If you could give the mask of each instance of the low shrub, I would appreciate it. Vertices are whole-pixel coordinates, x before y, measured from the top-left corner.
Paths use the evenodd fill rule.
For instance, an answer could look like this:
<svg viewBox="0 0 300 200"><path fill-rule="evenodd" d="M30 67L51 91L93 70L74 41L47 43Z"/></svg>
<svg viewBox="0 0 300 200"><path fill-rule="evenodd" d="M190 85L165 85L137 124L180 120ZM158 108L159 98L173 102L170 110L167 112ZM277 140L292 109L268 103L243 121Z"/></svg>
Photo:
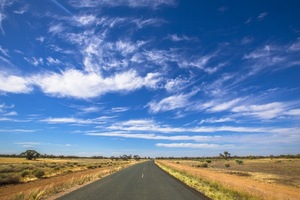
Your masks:
<svg viewBox="0 0 300 200"><path fill-rule="evenodd" d="M23 178L30 174L31 173L27 170L23 170L21 173L21 175Z"/></svg>
<svg viewBox="0 0 300 200"><path fill-rule="evenodd" d="M242 160L236 160L236 163L239 165L243 165L244 163L244 161Z"/></svg>
<svg viewBox="0 0 300 200"><path fill-rule="evenodd" d="M15 166L11 165L7 165L9 166L1 166L0 169L0 173L9 173L16 172Z"/></svg>
<svg viewBox="0 0 300 200"><path fill-rule="evenodd" d="M57 171L61 169L59 166L57 166L53 169Z"/></svg>
<svg viewBox="0 0 300 200"><path fill-rule="evenodd" d="M97 167L93 165L89 165L88 164L87 169L93 169Z"/></svg>
<svg viewBox="0 0 300 200"><path fill-rule="evenodd" d="M45 174L45 172L44 171L40 169L37 169L33 171L33 175L37 178L42 178Z"/></svg>
<svg viewBox="0 0 300 200"><path fill-rule="evenodd" d="M229 168L230 166L230 164L228 163L224 165L226 166L225 167Z"/></svg>
<svg viewBox="0 0 300 200"><path fill-rule="evenodd" d="M208 164L206 163L202 163L198 165L196 165L196 167L203 168L207 168L208 166Z"/></svg>
<svg viewBox="0 0 300 200"><path fill-rule="evenodd" d="M20 175L14 174L1 174L0 177L0 185L13 184L21 183L20 182L21 178Z"/></svg>
<svg viewBox="0 0 300 200"><path fill-rule="evenodd" d="M205 161L208 163L210 163L213 162L209 159Z"/></svg>

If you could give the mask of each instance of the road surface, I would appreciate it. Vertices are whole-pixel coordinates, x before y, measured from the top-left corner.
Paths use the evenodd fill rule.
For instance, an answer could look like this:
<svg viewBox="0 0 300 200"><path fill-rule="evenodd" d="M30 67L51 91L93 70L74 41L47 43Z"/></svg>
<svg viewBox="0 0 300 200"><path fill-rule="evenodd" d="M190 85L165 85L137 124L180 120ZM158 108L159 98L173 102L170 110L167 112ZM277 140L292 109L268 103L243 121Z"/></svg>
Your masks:
<svg viewBox="0 0 300 200"><path fill-rule="evenodd" d="M88 185L59 198L57 199L61 200L133 200L206 200L208 198L183 184L179 181L172 177L155 165L154 161L149 161L147 162L141 163L130 167L92 183Z"/></svg>

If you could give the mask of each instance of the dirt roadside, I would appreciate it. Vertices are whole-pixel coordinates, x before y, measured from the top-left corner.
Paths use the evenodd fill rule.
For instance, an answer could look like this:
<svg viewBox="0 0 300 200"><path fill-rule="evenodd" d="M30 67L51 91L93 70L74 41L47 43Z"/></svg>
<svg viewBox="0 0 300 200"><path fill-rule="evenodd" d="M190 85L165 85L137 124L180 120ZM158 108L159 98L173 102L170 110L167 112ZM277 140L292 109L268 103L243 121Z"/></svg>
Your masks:
<svg viewBox="0 0 300 200"><path fill-rule="evenodd" d="M211 169L203 169L186 166L179 164L173 163L169 161L158 161L161 163L172 168L189 174L204 179L218 182L232 189L239 191L247 192L255 195L264 199L288 200L296 200L300 199L300 194L299 189L285 186L281 185L264 183L252 180L250 178L231 175L218 172Z"/></svg>

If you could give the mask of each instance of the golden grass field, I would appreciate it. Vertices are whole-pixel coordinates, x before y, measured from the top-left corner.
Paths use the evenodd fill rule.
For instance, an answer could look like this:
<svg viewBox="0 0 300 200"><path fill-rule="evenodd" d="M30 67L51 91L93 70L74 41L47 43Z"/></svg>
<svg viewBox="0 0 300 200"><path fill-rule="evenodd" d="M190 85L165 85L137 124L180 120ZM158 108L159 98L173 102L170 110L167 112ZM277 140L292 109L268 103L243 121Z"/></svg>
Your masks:
<svg viewBox="0 0 300 200"><path fill-rule="evenodd" d="M138 162L134 161L112 161L109 159L49 159L27 160L23 158L0 158L0 200L9 199L21 200L30 199L41 199L50 198L51 196L66 190L75 186L82 185L86 183L103 177Z"/></svg>
<svg viewBox="0 0 300 200"><path fill-rule="evenodd" d="M234 159L224 160L226 159L181 160L156 160L157 164L162 168L183 181L187 184L202 192L213 199L296 199L300 199L300 159L281 159L277 158L271 159L265 158L267 159L245 159L237 161Z"/></svg>

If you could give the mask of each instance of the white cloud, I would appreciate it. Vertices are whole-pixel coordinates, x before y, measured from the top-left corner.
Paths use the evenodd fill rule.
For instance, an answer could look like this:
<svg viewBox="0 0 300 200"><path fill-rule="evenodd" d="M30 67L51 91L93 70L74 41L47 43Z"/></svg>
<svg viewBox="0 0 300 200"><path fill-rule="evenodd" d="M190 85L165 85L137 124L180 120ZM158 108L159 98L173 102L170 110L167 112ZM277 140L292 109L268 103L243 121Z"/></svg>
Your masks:
<svg viewBox="0 0 300 200"><path fill-rule="evenodd" d="M188 41L192 40L192 39L184 35L183 36L179 36L176 34L169 34L167 38L171 40L172 41L177 42L184 41Z"/></svg>
<svg viewBox="0 0 300 200"><path fill-rule="evenodd" d="M11 0L1 0L0 3L0 28L3 35L5 35L4 29L3 28L2 23L6 18L6 16L5 9L10 6L15 2Z"/></svg>
<svg viewBox="0 0 300 200"><path fill-rule="evenodd" d="M49 72L42 74L36 74L26 77L12 75L0 74L0 92L7 93L5 92L14 93L28 93L33 91L33 86L39 86L43 92L49 95L60 97L71 97L83 99L97 97L107 93L115 92L119 92L121 93L134 91L143 87L150 88L157 88L157 84L161 81L160 74L156 73L149 73L144 77L139 76L136 71L132 70L118 73L108 77L103 77L99 74L95 73L87 73L73 69L69 69L60 73ZM51 61L56 62L55 60L47 59Z"/></svg>
<svg viewBox="0 0 300 200"><path fill-rule="evenodd" d="M116 1L106 0L83 0L81 1L71 0L70 3L73 7L80 8L85 8L100 7L105 6L114 7L125 6L133 8L144 7L155 9L163 5L168 6L172 6L172 7L176 5L176 1L174 0L150 0L152 1L146 0L120 0Z"/></svg>
<svg viewBox="0 0 300 200"><path fill-rule="evenodd" d="M41 122L45 122L51 124L62 124L67 123L84 124L91 124L92 122L92 120L86 119L88 120L84 119L80 119L71 117L72 118L65 118L67 117L59 118L53 118L52 117L45 119L41 120Z"/></svg>
<svg viewBox="0 0 300 200"><path fill-rule="evenodd" d="M5 34L2 24L3 21L6 17L7 16L2 13L0 13L0 28L3 35L5 35Z"/></svg>
<svg viewBox="0 0 300 200"><path fill-rule="evenodd" d="M121 122L116 123L106 127L108 130L119 131L123 132L126 131L131 131L138 132L142 131L147 132L170 133L208 133L221 132L254 133L264 133L275 132L279 130L271 127L258 128L254 127L232 126L202 126L189 128L185 127L174 127L167 125L157 123L153 120L147 119L142 119L140 120L132 120Z"/></svg>
<svg viewBox="0 0 300 200"><path fill-rule="evenodd" d="M11 57L9 55L9 51L6 49L2 48L1 44L0 46L0 51L4 56L9 57Z"/></svg>
<svg viewBox="0 0 300 200"><path fill-rule="evenodd" d="M47 56L47 60L48 64L52 65L53 64L60 65L63 63L59 60L54 58L49 56L48 58Z"/></svg>
<svg viewBox="0 0 300 200"><path fill-rule="evenodd" d="M52 118L52 117L41 120L39 121L51 124L103 124L103 122L113 117L103 116L101 117L90 119L85 119L70 117Z"/></svg>
<svg viewBox="0 0 300 200"><path fill-rule="evenodd" d="M19 77L20 76L10 75L0 74L0 94L1 92L6 93L30 93L33 89L31 85L30 81L27 80L27 78Z"/></svg>
<svg viewBox="0 0 300 200"><path fill-rule="evenodd" d="M300 51L300 38L298 38L297 41L292 44L288 49L290 51Z"/></svg>
<svg viewBox="0 0 300 200"><path fill-rule="evenodd" d="M96 16L92 15L83 15L81 16L74 16L74 20L81 25L85 25L84 26L95 24L97 21L97 20Z"/></svg>
<svg viewBox="0 0 300 200"><path fill-rule="evenodd" d="M39 142L18 142L13 144L24 145L29 145L34 146L42 144Z"/></svg>
<svg viewBox="0 0 300 200"><path fill-rule="evenodd" d="M279 102L274 102L272 103L256 105L243 105L232 108L231 112L232 111L238 113L242 115L249 116L254 116L263 119L271 119L279 116L282 115L285 110L285 106L283 103Z"/></svg>
<svg viewBox="0 0 300 200"><path fill-rule="evenodd" d="M290 110L284 113L284 114L289 115L296 116L300 116L300 109L294 109Z"/></svg>
<svg viewBox="0 0 300 200"><path fill-rule="evenodd" d="M119 40L119 41L116 42L116 50L120 51L123 55L126 55L132 53L136 51L137 46L131 43L132 42L127 42Z"/></svg>
<svg viewBox="0 0 300 200"><path fill-rule="evenodd" d="M169 136L153 134L142 134L138 133L134 134L135 133L117 132L106 132L102 133L96 132L87 132L86 135L95 136L115 137L128 138L135 139L139 139L158 140L162 140L179 141L183 140L190 141L202 141L215 140L213 139L220 137L218 136L193 136L183 135Z"/></svg>
<svg viewBox="0 0 300 200"><path fill-rule="evenodd" d="M102 109L100 107L92 106L88 107L75 107L84 113L91 113L98 112Z"/></svg>
<svg viewBox="0 0 300 200"><path fill-rule="evenodd" d="M129 108L127 107L115 107L111 108L112 112L117 112L115 113L121 112L125 112L129 110Z"/></svg>
<svg viewBox="0 0 300 200"><path fill-rule="evenodd" d="M65 29L66 28L62 25L64 24L58 23L60 24L53 24L49 27L48 31L54 35L62 33Z"/></svg>
<svg viewBox="0 0 300 200"><path fill-rule="evenodd" d="M263 12L262 14L261 12L257 18L258 20L262 20L269 14L267 12Z"/></svg>
<svg viewBox="0 0 300 200"><path fill-rule="evenodd" d="M35 39L41 43L43 43L45 41L45 37L41 36L39 37L38 37Z"/></svg>
<svg viewBox="0 0 300 200"><path fill-rule="evenodd" d="M225 117L227 118L220 118L218 119L214 118L210 118L202 120L201 120L199 124L208 123L218 123L229 122L234 121L236 120L231 118Z"/></svg>
<svg viewBox="0 0 300 200"><path fill-rule="evenodd" d="M188 65L202 69L206 68L206 66L213 56L211 55L206 55L201 57L195 61L188 64Z"/></svg>
<svg viewBox="0 0 300 200"><path fill-rule="evenodd" d="M188 79L180 78L182 77L176 77L178 78L168 80L166 84L165 85L165 89L169 92L175 92L179 91L183 89L190 83Z"/></svg>
<svg viewBox="0 0 300 200"><path fill-rule="evenodd" d="M166 21L162 19L156 18L150 18L148 19L133 19L132 22L136 24L137 28L139 28L139 29L143 28L147 26L159 26L165 23L166 23Z"/></svg>
<svg viewBox="0 0 300 200"><path fill-rule="evenodd" d="M125 71L127 72L117 73L112 76L105 78L98 74L94 73L84 73L80 71L71 69L65 71L60 74L54 73L50 73L42 75L37 75L33 77L34 83L40 87L44 93L55 96L62 97L68 97L81 98L83 99L96 97L111 92L128 92L133 91L142 87L154 87L153 83L156 79L156 76L150 79L146 76L145 78L141 77L133 70Z"/></svg>
<svg viewBox="0 0 300 200"><path fill-rule="evenodd" d="M247 37L242 38L241 43L242 45L246 45L252 43L254 40L254 38L250 36L245 36Z"/></svg>
<svg viewBox="0 0 300 200"><path fill-rule="evenodd" d="M272 46L266 45L265 44L264 48L257 49L252 52L249 54L244 55L244 59L256 59L268 57L270 55L271 47Z"/></svg>
<svg viewBox="0 0 300 200"><path fill-rule="evenodd" d="M148 104L149 106L150 112L156 113L161 112L173 110L175 109L187 107L190 104L189 99L191 96L191 94L178 94L180 95L175 95L167 97L163 99L158 102L156 101L152 101Z"/></svg>
<svg viewBox="0 0 300 200"><path fill-rule="evenodd" d="M150 73L152 72L148 73L144 79L144 85L148 88L157 89L159 87L159 83L163 80L162 78L162 74L158 73Z"/></svg>
<svg viewBox="0 0 300 200"><path fill-rule="evenodd" d="M42 65L43 65L44 61L43 58L40 57L40 58L33 57L31 58L24 57L25 60L29 63L37 67L37 66Z"/></svg>
<svg viewBox="0 0 300 200"><path fill-rule="evenodd" d="M221 103L217 103L219 104L212 106L214 107L209 108L208 111L213 112L219 112L223 111L228 110L238 103L242 100L241 98L237 98L235 99L227 102Z"/></svg>
<svg viewBox="0 0 300 200"><path fill-rule="evenodd" d="M214 144L209 144L203 143L205 144L197 143L166 143L168 144L164 143L158 143L155 145L159 147L176 148L201 148L208 149L223 148L224 146L225 145L220 146L222 145Z"/></svg>
<svg viewBox="0 0 300 200"><path fill-rule="evenodd" d="M0 132L7 133L14 133L18 132L23 133L29 133L36 132L36 130L22 129L0 129Z"/></svg>

